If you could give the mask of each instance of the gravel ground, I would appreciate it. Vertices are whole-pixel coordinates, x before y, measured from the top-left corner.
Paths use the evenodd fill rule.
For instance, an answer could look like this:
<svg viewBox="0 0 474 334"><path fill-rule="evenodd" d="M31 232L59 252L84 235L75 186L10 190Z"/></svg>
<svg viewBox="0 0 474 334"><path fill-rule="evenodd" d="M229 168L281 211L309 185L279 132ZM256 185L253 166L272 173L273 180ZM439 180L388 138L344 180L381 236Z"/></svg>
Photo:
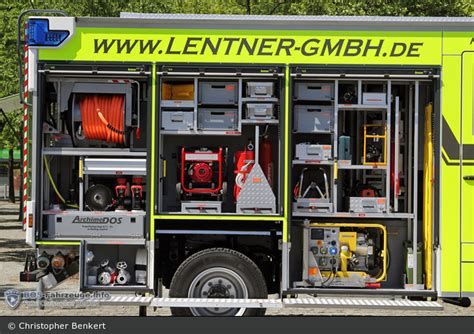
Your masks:
<svg viewBox="0 0 474 334"><path fill-rule="evenodd" d="M23 263L28 247L24 242L24 233L21 227L21 223L17 221L17 206L4 202L0 202L0 296L8 289L29 290L35 290L35 283L25 283L19 282L19 273L23 268ZM444 311L417 311L342 309L335 308L327 309L310 308L306 309L299 308L267 310L267 315L278 316L299 316L303 315L310 316L322 315L365 316L474 316L474 306L463 308L442 302ZM72 316L98 316L102 315L129 316L138 315L138 308L129 306L111 307L92 307L71 309L69 305L55 306L46 305L45 310L38 310L34 304L28 304L24 302L16 310L12 310L2 301L0 305L0 316ZM71 292L78 291L79 281L77 275L64 282L53 290L58 292L63 291ZM155 311L150 307L147 312L149 316L170 316L170 309L159 309Z"/></svg>

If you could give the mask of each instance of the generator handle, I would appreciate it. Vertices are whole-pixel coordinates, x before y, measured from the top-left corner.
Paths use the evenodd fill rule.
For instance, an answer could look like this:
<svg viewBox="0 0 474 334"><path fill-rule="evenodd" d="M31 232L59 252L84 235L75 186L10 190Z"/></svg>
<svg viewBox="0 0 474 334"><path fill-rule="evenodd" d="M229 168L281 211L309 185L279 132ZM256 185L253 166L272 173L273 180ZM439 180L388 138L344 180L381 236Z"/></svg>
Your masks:
<svg viewBox="0 0 474 334"><path fill-rule="evenodd" d="M31 9L23 11L19 14L17 21L17 48L19 75L19 91L20 103L30 106L32 104L28 104L25 100L23 94L23 61L21 53L22 45L27 41L21 41L21 33L22 29L21 26L22 18L26 15L34 13L54 14L58 14L64 16L68 16L67 12L60 10L36 9Z"/></svg>

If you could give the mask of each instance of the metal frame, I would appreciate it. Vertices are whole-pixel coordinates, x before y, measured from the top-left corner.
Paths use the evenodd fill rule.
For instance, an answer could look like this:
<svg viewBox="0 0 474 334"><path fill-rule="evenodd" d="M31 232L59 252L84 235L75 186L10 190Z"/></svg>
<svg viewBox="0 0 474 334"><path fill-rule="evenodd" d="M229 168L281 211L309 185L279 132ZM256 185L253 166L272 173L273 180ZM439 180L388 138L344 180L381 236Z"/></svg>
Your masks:
<svg viewBox="0 0 474 334"><path fill-rule="evenodd" d="M418 189L418 149L419 127L419 81L415 81L414 112L414 143L416 143L414 146L413 169L414 170L413 181L413 189L416 190ZM418 238L418 197L416 194L413 198L413 232L412 237L413 243L412 247L413 247L413 284L416 288L417 284L418 263L417 258Z"/></svg>

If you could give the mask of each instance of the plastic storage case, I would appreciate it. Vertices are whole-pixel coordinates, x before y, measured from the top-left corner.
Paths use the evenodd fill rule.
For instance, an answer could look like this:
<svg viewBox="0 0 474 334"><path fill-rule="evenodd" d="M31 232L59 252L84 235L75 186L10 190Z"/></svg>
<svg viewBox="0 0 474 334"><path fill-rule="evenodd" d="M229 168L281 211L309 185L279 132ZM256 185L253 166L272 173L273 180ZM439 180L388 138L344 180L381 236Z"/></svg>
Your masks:
<svg viewBox="0 0 474 334"><path fill-rule="evenodd" d="M387 212L386 198L382 197L349 197L349 211L356 213L382 213Z"/></svg>
<svg viewBox="0 0 474 334"><path fill-rule="evenodd" d="M385 105L386 103L386 95L388 94L382 93L372 93L364 92L362 95L363 100L362 102L363 104L374 105Z"/></svg>
<svg viewBox="0 0 474 334"><path fill-rule="evenodd" d="M234 105L238 103L238 86L237 82L212 82L201 81L199 84L199 91L198 98L199 104L215 105L224 104L232 104Z"/></svg>
<svg viewBox="0 0 474 334"><path fill-rule="evenodd" d="M194 100L194 84L190 83L162 83L162 100Z"/></svg>
<svg viewBox="0 0 474 334"><path fill-rule="evenodd" d="M294 97L296 100L317 101L332 101L334 98L334 83L314 82L295 82L295 88Z"/></svg>
<svg viewBox="0 0 474 334"><path fill-rule="evenodd" d="M238 130L238 109L214 108L199 108L198 111L198 129L203 130Z"/></svg>
<svg viewBox="0 0 474 334"><path fill-rule="evenodd" d="M328 132L332 131L332 120L334 108L331 106L305 105L296 105L294 108L295 119L294 121L295 127L295 131L303 133L322 132Z"/></svg>
<svg viewBox="0 0 474 334"><path fill-rule="evenodd" d="M161 128L165 130L188 130L193 129L194 117L194 113L191 111L162 111L162 119Z"/></svg>
<svg viewBox="0 0 474 334"><path fill-rule="evenodd" d="M296 145L295 158L301 160L308 160L327 161L332 159L332 145L325 145L305 143L301 143Z"/></svg>
<svg viewBox="0 0 474 334"><path fill-rule="evenodd" d="M48 215L48 236L51 238L110 238L143 238L144 234L145 217L144 214L140 215L130 212L119 213L117 212L101 212L85 211L81 212L77 211L62 211L60 214Z"/></svg>
<svg viewBox="0 0 474 334"><path fill-rule="evenodd" d="M249 103L247 104L246 105L246 118L249 119L272 119L274 115L274 108L273 104L269 103Z"/></svg>
<svg viewBox="0 0 474 334"><path fill-rule="evenodd" d="M273 97L274 93L274 83L272 82L248 82L247 85L247 97L258 98L256 97L265 98Z"/></svg>

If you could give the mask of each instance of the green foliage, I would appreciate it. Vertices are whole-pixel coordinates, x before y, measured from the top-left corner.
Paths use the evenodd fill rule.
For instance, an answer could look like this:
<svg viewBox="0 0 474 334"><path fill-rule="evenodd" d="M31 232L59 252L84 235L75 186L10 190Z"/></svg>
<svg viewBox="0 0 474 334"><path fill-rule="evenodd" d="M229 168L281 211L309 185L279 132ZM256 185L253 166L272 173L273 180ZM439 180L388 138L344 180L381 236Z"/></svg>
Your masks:
<svg viewBox="0 0 474 334"><path fill-rule="evenodd" d="M19 111L15 112L6 113L7 121L1 113L0 116L3 127L0 133L0 149L9 149L11 148L16 149L20 143L20 138L22 126L22 122L23 116L20 109Z"/></svg>
<svg viewBox="0 0 474 334"><path fill-rule="evenodd" d="M18 60L16 54L16 20L21 11L32 8L41 9L61 9L75 16L104 16L117 17L122 12L165 13L230 14L275 15L345 15L416 16L474 16L474 2L470 0L370 0L363 1L357 0L218 0L120 0L114 1L108 0L10 0L0 2L0 11L2 19L0 23L0 63L3 76L0 82L0 98L18 92Z"/></svg>

